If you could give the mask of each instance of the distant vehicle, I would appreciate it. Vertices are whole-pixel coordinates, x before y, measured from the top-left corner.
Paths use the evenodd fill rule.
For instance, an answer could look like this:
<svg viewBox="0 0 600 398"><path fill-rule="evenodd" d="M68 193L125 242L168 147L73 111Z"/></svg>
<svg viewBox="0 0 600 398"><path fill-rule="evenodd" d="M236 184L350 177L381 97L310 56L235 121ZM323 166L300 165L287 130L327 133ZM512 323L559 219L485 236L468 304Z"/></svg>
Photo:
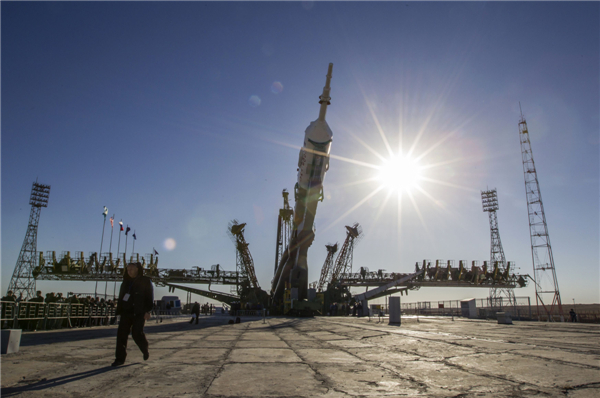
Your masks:
<svg viewBox="0 0 600 398"><path fill-rule="evenodd" d="M181 314L182 309L181 302L178 296L163 296L161 300L155 300L155 305L159 310L163 311L167 311L167 302L170 306L171 314Z"/></svg>

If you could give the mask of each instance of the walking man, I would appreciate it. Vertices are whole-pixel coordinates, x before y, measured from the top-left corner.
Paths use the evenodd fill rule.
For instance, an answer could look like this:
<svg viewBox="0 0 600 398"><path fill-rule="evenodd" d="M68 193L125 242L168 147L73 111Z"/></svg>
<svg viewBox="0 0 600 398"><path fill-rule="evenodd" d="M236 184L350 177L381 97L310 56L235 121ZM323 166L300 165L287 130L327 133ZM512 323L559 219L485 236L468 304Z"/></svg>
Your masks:
<svg viewBox="0 0 600 398"><path fill-rule="evenodd" d="M195 316L196 324L198 324L199 317L200 311L200 306L198 302L196 301L192 308L191 313L192 313L192 317L189 323L190 323L191 325L194 320L194 314Z"/></svg>
<svg viewBox="0 0 600 398"><path fill-rule="evenodd" d="M145 321L150 319L150 313L153 307L153 287L150 278L143 276L143 269L141 263L128 263L120 290L117 305L116 314L121 316L117 334L116 357L111 366L117 366L121 365L125 362L128 336L130 331L135 342L143 354L144 361L149 358L148 346L148 342L143 331Z"/></svg>

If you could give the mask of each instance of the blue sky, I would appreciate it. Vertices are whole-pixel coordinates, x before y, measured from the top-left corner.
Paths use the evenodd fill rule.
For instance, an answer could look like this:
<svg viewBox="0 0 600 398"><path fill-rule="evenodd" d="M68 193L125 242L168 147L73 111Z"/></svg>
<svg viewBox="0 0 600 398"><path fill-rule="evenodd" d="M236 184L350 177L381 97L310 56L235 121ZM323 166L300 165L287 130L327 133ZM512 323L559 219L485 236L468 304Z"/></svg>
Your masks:
<svg viewBox="0 0 600 398"><path fill-rule="evenodd" d="M42 210L37 250L100 251L103 206L137 232L136 252L149 254L154 246L160 253L160 267L172 268L208 267L217 263L229 270L235 270L235 251L225 229L232 218L247 223L246 232L261 288L269 290L274 260L277 212L282 203L281 189L292 190L296 180L296 162L306 126L318 116L318 103L329 61L334 63L331 96L327 119L334 134L331 165L324 182L325 198L317 210L317 236L309 252L309 281L317 280L326 254L325 243L344 241L345 226L359 221L366 235L354 251L354 266L409 273L421 259L488 260L490 244L488 216L481 209L480 190L497 187L499 229L507 260L515 261L521 273L533 274L518 129L519 100L528 123L563 302L599 302L599 4L595 2L461 3L408 2L359 3L105 2L2 2L2 98L1 173L2 290L7 289L27 227L31 184L35 179L52 186L48 208ZM374 170L343 159L377 165L390 156L386 143L393 152L410 152L429 168L420 189L400 197L383 189L352 210L379 187ZM456 299L487 296L487 289L422 289L409 295L408 301ZM93 292L94 283L38 282L41 290ZM515 291L517 296L535 296L532 287ZM103 252L109 248L110 228L106 225ZM175 249L165 249L167 238L176 241ZM116 253L117 233L111 248ZM158 288L157 297L168 292Z"/></svg>

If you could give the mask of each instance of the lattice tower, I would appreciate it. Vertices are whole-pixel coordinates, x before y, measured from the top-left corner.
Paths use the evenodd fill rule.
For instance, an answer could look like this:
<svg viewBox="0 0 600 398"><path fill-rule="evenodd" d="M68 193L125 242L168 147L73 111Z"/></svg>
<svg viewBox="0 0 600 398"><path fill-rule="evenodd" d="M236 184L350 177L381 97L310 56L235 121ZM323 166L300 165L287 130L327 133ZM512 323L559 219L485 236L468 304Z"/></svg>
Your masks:
<svg viewBox="0 0 600 398"><path fill-rule="evenodd" d="M251 288L260 288L256 277L253 259L248 248L249 244L245 241L244 234L244 230L246 223L239 224L237 220L232 220L229 224L228 229L228 233L235 245L236 249L236 271L247 278L249 280Z"/></svg>
<svg viewBox="0 0 600 398"><path fill-rule="evenodd" d="M339 280L341 274L347 274L352 272L353 254L353 249L361 238L362 240L362 229L358 223L356 223L351 227L346 225L347 234L346 238L338 256L336 259L335 265L329 282Z"/></svg>
<svg viewBox="0 0 600 398"><path fill-rule="evenodd" d="M328 253L326 259L322 268L320 278L317 287L317 292L322 292L326 287L329 280L330 282L333 269L333 262L334 256L338 249L337 243L333 245L326 245L327 253Z"/></svg>
<svg viewBox="0 0 600 398"><path fill-rule="evenodd" d="M521 147L528 215L534 274L534 280L536 291L536 303L538 310L538 317L540 317L540 303L549 319L552 320L552 315L555 308L558 310L561 320L564 319L558 283L556 275L551 245L544 211L541 194L526 121L521 111L521 117L519 123L519 134Z"/></svg>
<svg viewBox="0 0 600 398"><path fill-rule="evenodd" d="M490 267L497 265L500 273L504 273L506 269L506 261L500 237L497 216L497 210L499 209L496 189L481 191L482 203L484 212L488 212L489 218L491 238L490 255ZM490 290L490 297L492 306L498 307L502 307L502 301L505 296L508 300L509 305L513 306L516 304L514 292L514 289L505 289L492 287Z"/></svg>
<svg viewBox="0 0 600 398"><path fill-rule="evenodd" d="M290 207L288 198L290 193L285 189L282 191L283 201L283 207L279 211L277 230L276 253L274 270L276 272L286 247L289 242L291 234L292 226L293 209Z"/></svg>
<svg viewBox="0 0 600 398"><path fill-rule="evenodd" d="M50 190L50 186L41 184L36 181L33 184L30 199L31 210L26 234L8 289L13 291L17 298L21 292L26 300L35 297L36 285L36 281L31 273L37 267L37 233L41 209L43 207L47 207Z"/></svg>

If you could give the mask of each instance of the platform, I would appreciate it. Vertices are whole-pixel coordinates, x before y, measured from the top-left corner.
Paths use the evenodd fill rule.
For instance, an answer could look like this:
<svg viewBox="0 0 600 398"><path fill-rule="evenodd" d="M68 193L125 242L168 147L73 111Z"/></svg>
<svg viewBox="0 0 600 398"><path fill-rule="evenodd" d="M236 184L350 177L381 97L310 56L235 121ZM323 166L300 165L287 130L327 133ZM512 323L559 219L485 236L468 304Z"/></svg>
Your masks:
<svg viewBox="0 0 600 398"><path fill-rule="evenodd" d="M325 317L312 319L278 318L257 319L244 317L240 324L229 325L227 316L201 317L201 324L193 325L181 320L163 324L148 323L146 331L150 344L150 358L146 363L130 337L127 361L124 366L112 368L117 327L101 327L61 331L23 333L20 352L1 356L2 397L177 397L188 396L217 397L342 397L375 396L471 397L480 396L509 397L600 397L600 324L517 322L512 325L500 325L495 321L424 317L403 317L401 326L389 326L387 320Z"/></svg>

